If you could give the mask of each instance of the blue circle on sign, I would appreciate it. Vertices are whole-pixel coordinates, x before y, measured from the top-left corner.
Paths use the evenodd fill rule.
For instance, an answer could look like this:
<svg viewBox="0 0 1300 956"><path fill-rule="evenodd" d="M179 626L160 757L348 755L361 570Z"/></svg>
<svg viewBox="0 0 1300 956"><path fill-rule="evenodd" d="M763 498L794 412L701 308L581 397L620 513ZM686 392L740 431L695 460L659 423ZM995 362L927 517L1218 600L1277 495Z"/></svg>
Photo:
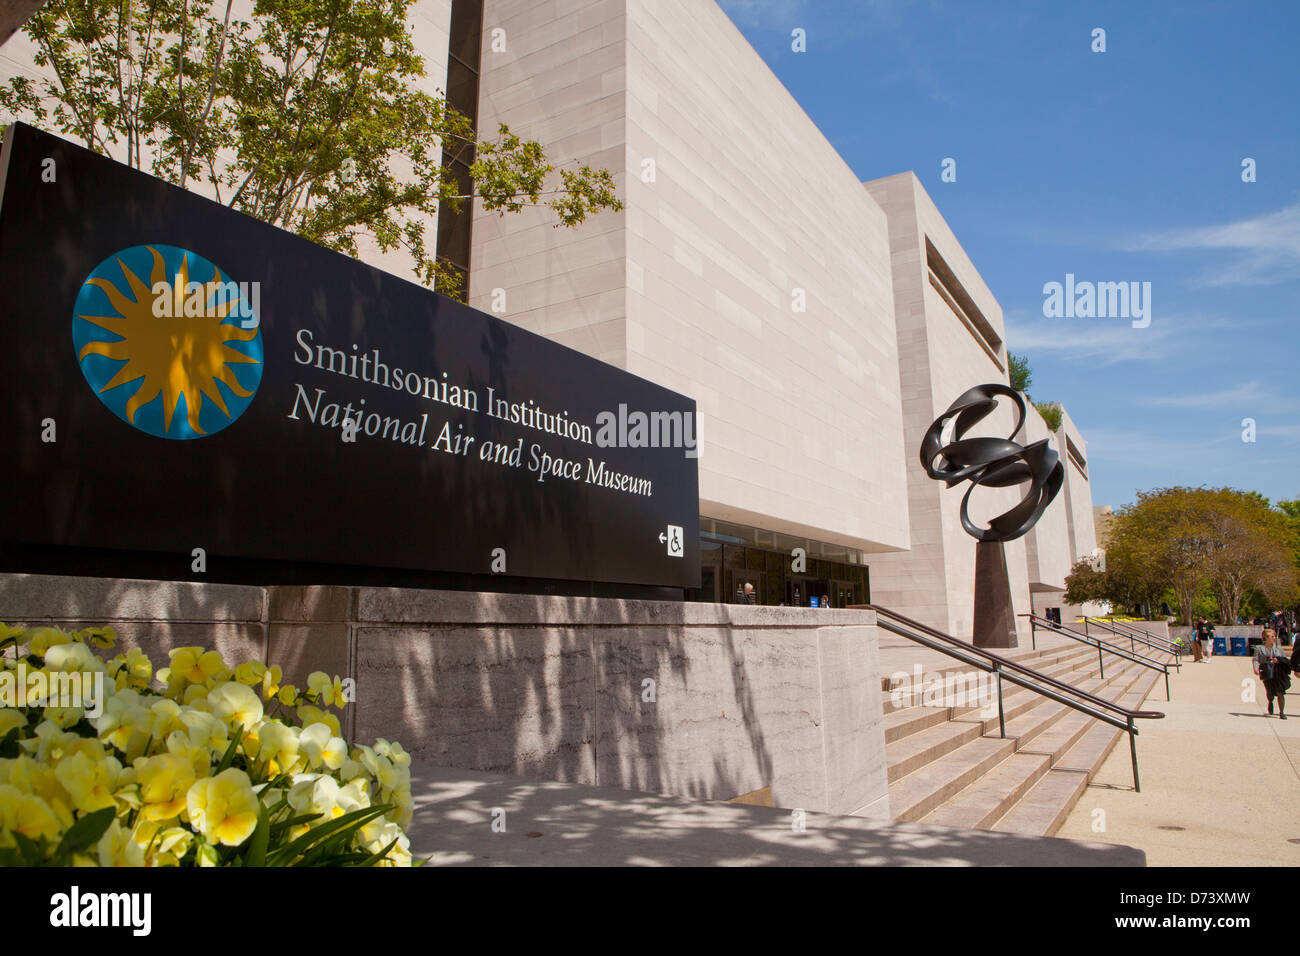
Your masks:
<svg viewBox="0 0 1300 956"><path fill-rule="evenodd" d="M88 384L102 403L121 420L155 437L183 440L207 437L231 425L250 406L262 379L264 355L255 284L235 282L204 257L188 250L166 245L132 246L104 259L86 278L75 302L72 332L76 358Z"/></svg>

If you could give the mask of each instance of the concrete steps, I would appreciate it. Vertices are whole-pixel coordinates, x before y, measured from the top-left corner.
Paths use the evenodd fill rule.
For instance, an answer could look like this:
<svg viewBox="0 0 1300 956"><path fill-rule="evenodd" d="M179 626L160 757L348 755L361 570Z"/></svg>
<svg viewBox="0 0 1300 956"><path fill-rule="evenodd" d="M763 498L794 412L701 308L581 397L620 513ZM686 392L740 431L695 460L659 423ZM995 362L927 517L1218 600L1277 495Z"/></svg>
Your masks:
<svg viewBox="0 0 1300 956"><path fill-rule="evenodd" d="M999 732L996 709L990 717L979 706L955 706L949 707L915 706L886 715L886 755L889 781L893 782L970 741L986 734ZM1008 683L1003 688L1003 709L1007 723L1007 737L1032 734L1039 725L1030 713L1050 701L1033 692ZM1076 659L1067 659L1049 666L1038 665L1040 672L1059 680L1070 681L1080 667Z"/></svg>
<svg viewBox="0 0 1300 956"><path fill-rule="evenodd" d="M1044 836L1056 833L1104 760L1125 733L1043 696L1003 681L1006 739L1000 738L996 711L991 717L932 692L923 706L905 701L885 714L891 809L896 820ZM1007 656L1059 681L1133 709L1141 709L1146 696L1164 681L1161 673L1107 654L1105 678L1099 677L1097 650L1082 644L1010 652Z"/></svg>

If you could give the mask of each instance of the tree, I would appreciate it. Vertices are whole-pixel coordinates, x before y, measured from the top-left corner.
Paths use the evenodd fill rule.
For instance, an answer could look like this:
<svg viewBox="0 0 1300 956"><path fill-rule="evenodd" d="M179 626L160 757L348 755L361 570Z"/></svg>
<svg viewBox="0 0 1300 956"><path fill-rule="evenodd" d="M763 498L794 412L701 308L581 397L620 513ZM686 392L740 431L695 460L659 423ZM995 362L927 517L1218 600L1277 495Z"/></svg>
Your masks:
<svg viewBox="0 0 1300 956"><path fill-rule="evenodd" d="M1138 493L1138 501L1115 514L1106 553L1106 571L1097 573L1086 565L1077 566L1067 579L1067 601L1108 600L1118 605L1140 603L1157 606L1168 589L1183 621L1189 623L1208 601L1215 605L1220 622L1231 623L1255 595L1265 596L1276 604L1294 600L1297 593L1296 553L1300 542L1297 519L1284 509L1275 509L1258 493L1234 490L1177 487Z"/></svg>
<svg viewBox="0 0 1300 956"><path fill-rule="evenodd" d="M1116 522L1106 549L1104 568L1097 568L1089 561L1083 561L1074 566L1065 581L1067 589L1065 599L1068 604L1082 604L1090 602L1108 602L1117 608L1143 605L1156 609L1167 586L1150 549L1146 547L1137 527Z"/></svg>
<svg viewBox="0 0 1300 956"><path fill-rule="evenodd" d="M1027 393L1032 383L1032 375L1027 356L1008 353L1008 371L1010 387L1018 391Z"/></svg>
<svg viewBox="0 0 1300 956"><path fill-rule="evenodd" d="M37 45L36 65L52 71L54 80L37 82L20 75L0 89L0 106L18 117L25 116L185 188L201 183L221 203L355 257L360 239L370 237L382 251L405 248L422 283L454 295L461 277L428 249L424 226L442 209L455 213L472 197L499 214L542 203L551 209L559 225L574 226L601 209L621 210L608 170L559 169L559 183L546 188L555 169L536 142L522 140L501 125L497 141L476 143L468 119L416 86L425 70L405 24L412 0L257 0L248 20L232 17L233 0L122 0L112 5L85 0L51 0L24 28ZM444 159L443 147L475 149L468 193Z"/></svg>
<svg viewBox="0 0 1300 956"><path fill-rule="evenodd" d="M1296 583L1292 530L1286 512L1271 508L1267 499L1255 493L1245 493L1231 489L1219 489L1208 493L1214 502L1206 517L1213 529L1206 546L1205 565L1210 585L1217 601L1220 623L1234 623L1247 597L1254 591L1275 602L1282 603L1293 599Z"/></svg>

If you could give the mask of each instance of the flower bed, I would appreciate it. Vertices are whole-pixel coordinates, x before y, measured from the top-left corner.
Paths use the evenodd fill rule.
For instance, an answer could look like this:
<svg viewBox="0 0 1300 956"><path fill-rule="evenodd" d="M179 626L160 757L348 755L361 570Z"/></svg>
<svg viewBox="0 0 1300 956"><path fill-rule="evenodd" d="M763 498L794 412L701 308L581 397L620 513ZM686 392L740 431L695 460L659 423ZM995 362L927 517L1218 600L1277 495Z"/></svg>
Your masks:
<svg viewBox="0 0 1300 956"><path fill-rule="evenodd" d="M249 660L231 669L216 651L189 646L170 651L170 666L155 673L148 657L136 647L104 661L93 649L113 648L117 638L110 627L71 632L53 627L0 629L0 865L205 866L411 865L406 829L412 814L408 754L397 744L381 739L372 747L346 745L337 713L346 705L346 682L319 672L310 675L305 691L283 682L280 668Z"/></svg>

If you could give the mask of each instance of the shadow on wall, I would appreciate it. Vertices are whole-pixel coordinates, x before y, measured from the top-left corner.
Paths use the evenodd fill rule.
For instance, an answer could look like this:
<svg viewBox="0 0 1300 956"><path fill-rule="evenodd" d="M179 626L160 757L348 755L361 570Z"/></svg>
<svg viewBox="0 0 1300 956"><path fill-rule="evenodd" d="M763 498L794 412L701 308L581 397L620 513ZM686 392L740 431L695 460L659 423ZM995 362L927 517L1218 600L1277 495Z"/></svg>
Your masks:
<svg viewBox="0 0 1300 956"><path fill-rule="evenodd" d="M879 666L866 612L736 607L648 601L390 588L276 587L10 574L0 577L0 619L12 623L109 624L119 632L119 648L141 647L158 667L167 666L169 649L192 645L216 647L230 664L257 658L282 666L286 681L302 685L312 669L355 679L355 700L342 715L350 740L368 743L380 737L400 741L420 762L719 801L771 786L775 805L847 812L870 807L881 813L886 792L879 692L865 676Z"/></svg>
<svg viewBox="0 0 1300 956"><path fill-rule="evenodd" d="M354 638L358 739L386 736L400 740L416 759L439 765L711 799L726 799L773 783L773 762L736 635L727 627L691 627L691 651L685 647L687 627L673 622L676 605L527 595L423 593L417 599L432 601L424 615L443 620L429 623L371 623L376 619L421 616L391 604L414 596L393 591L371 591L380 606L362 607ZM664 622L646 626L658 614Z"/></svg>
<svg viewBox="0 0 1300 956"><path fill-rule="evenodd" d="M219 650L228 662L265 658L266 634L263 623L264 589L250 586L44 575L0 574L0 622L35 626L51 624L73 629L91 625L111 625L119 636L117 651L138 647L148 655L157 669L168 665L170 649L185 646L203 646Z"/></svg>

